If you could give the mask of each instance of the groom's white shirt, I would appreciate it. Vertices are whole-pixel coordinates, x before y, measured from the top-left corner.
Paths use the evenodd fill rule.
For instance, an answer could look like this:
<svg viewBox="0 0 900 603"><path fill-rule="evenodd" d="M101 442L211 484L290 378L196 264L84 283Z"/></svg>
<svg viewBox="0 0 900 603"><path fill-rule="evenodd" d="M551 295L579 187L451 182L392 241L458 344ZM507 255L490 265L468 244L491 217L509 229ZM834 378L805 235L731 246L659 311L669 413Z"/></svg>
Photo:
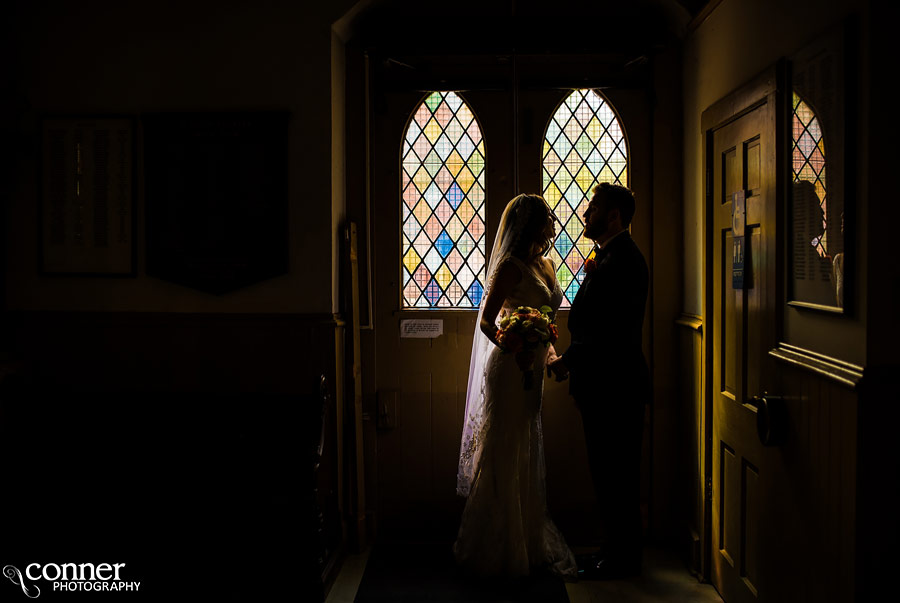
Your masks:
<svg viewBox="0 0 900 603"><path fill-rule="evenodd" d="M599 249L603 249L607 246L608 246L611 241L618 237L622 234L627 231L627 228L620 231L608 239L602 244L597 243L597 245Z"/></svg>

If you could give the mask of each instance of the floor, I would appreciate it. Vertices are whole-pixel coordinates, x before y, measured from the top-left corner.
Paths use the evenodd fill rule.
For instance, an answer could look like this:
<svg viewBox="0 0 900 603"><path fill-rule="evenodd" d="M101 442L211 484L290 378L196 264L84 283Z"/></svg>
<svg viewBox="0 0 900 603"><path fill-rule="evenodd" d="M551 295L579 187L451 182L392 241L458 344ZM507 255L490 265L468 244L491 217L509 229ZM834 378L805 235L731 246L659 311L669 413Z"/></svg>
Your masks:
<svg viewBox="0 0 900 603"><path fill-rule="evenodd" d="M699 583L674 555L659 549L649 548L644 551L644 571L641 577L625 580L603 581L586 581L565 584L571 603L621 603L681 602L702 603L722 603L722 599L711 585ZM360 554L347 556L325 603L353 603L370 551L368 550Z"/></svg>

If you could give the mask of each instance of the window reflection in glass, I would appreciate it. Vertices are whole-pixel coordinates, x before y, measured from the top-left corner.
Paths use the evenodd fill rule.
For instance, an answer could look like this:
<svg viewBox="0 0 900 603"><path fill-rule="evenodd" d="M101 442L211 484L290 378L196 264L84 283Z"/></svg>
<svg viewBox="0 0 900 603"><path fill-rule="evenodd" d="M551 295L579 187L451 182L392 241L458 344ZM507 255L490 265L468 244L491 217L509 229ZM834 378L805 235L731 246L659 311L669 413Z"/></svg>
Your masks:
<svg viewBox="0 0 900 603"><path fill-rule="evenodd" d="M832 202L827 178L826 137L822 122L811 105L794 92L792 106L792 248L793 300L825 306L843 307L844 260L843 239L843 211Z"/></svg>

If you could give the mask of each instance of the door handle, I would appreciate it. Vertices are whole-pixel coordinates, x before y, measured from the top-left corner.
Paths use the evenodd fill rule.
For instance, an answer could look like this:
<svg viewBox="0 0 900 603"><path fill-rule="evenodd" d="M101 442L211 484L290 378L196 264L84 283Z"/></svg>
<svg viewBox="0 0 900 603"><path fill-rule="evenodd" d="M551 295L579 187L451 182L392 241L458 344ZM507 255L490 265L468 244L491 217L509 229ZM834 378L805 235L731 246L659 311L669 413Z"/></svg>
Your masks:
<svg viewBox="0 0 900 603"><path fill-rule="evenodd" d="M785 442L787 434L787 408L783 397L769 395L765 393L761 396L753 397L750 402L757 410L757 432L761 443L765 446L776 446L781 445Z"/></svg>

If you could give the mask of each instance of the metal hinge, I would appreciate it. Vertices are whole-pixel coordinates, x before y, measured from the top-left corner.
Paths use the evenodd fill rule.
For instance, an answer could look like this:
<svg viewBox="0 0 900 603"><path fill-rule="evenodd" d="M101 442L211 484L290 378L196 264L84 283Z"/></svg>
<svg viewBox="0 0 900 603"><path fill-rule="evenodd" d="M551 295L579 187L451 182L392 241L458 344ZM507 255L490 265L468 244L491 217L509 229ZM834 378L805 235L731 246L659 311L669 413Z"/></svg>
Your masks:
<svg viewBox="0 0 900 603"><path fill-rule="evenodd" d="M708 476L706 479L705 492L704 496L706 501L712 501L712 479Z"/></svg>

